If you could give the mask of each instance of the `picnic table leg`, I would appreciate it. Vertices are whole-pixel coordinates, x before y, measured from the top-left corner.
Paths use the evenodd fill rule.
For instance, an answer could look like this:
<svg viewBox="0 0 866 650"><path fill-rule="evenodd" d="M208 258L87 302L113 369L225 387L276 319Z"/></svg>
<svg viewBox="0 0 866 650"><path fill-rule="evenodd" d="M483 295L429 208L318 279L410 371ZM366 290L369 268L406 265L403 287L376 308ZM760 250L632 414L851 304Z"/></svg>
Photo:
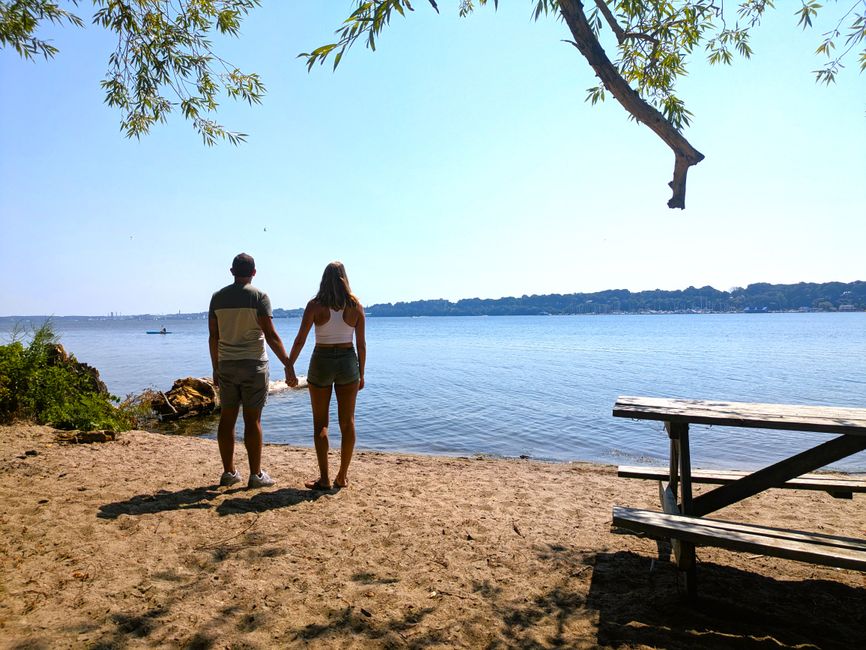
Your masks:
<svg viewBox="0 0 866 650"><path fill-rule="evenodd" d="M668 431L670 438L670 442L669 487L675 495L677 494L679 478L679 470L678 466L679 462L679 441L678 437L671 436L670 428L670 424L666 422L666 428Z"/></svg>
<svg viewBox="0 0 866 650"><path fill-rule="evenodd" d="M679 483L679 439L675 436L670 436L669 445L670 450L669 473L669 480L667 484L659 480L659 493L661 510L668 514L680 514L677 495ZM672 550L675 562L677 564L680 553L680 541L675 539L669 539L669 548L665 548L659 541L659 560L668 561ZM666 422L666 429L670 428Z"/></svg>
<svg viewBox="0 0 866 650"><path fill-rule="evenodd" d="M692 488L689 437L689 425L685 423L666 422L665 426L671 440L671 463L670 467L671 477L670 485L675 498L679 486L679 513L686 515L692 514ZM695 597L697 589L695 559L695 545L678 539L678 552L675 553L678 569L684 572L686 592L689 597Z"/></svg>

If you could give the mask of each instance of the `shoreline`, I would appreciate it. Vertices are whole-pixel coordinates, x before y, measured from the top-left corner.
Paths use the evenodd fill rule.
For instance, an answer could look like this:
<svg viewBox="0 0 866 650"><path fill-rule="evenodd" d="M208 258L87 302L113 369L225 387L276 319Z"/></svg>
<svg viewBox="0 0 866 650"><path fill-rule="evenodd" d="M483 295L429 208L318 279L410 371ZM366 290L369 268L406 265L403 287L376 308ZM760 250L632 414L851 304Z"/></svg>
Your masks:
<svg viewBox="0 0 866 650"><path fill-rule="evenodd" d="M552 313L547 312L527 313L474 313L401 315L367 313L366 316L372 318L400 318L404 319L433 318L537 317L542 316L562 317L579 316L652 316L675 315L757 315L780 314L847 314L866 313L866 308L846 309L787 309L721 310L688 308L673 310L610 311L596 312L574 312ZM75 322L128 321L149 322L172 321L207 321L207 312L182 314L142 314L126 316L74 315L51 316L37 315L16 315L0 316L0 322L23 322L66 321ZM295 320L300 321L303 309L298 309L299 314L281 315L273 315L275 320Z"/></svg>
<svg viewBox="0 0 866 650"><path fill-rule="evenodd" d="M610 531L612 505L657 509L657 486L651 481L617 479L615 467L588 463L548 463L532 460L476 459L357 451L348 489L323 493L306 491L301 484L316 473L313 449L267 444L262 464L278 482L272 489L216 488L221 469L215 441L134 431L121 434L115 443L58 445L53 429L31 425L0 426L0 647L352 647L677 647L748 645L758 647L855 647L866 640L866 574L708 548L698 549L701 581L699 603L684 607L680 600L674 567L658 560L656 542ZM772 490L721 511L720 518L858 537L866 536L866 513L859 495L847 502L822 493ZM236 460L246 477L244 447L238 445Z"/></svg>
<svg viewBox="0 0 866 650"><path fill-rule="evenodd" d="M366 448L356 444L355 452L401 456L417 456L423 458L433 458L466 460L521 461L543 463L556 465L579 464L613 468L615 473L617 466L622 464L651 467L667 464L667 459L654 459L643 456L639 457L625 456L618 463L572 458L540 457L523 454L511 456L482 452L465 453L456 451L452 453L442 451L432 452ZM141 431L157 435L173 437L192 437L215 442L218 414L183 420L169 421L164 427L187 428L191 431L174 431L162 430L156 426ZM764 466L758 463L743 465L707 462L694 464L693 469L719 470L756 470ZM866 469L847 470L843 469L822 469L811 473L843 475L866 480ZM288 443L268 441L268 430L264 434L266 447L286 448L298 450L313 450L312 445L306 446ZM331 436L332 452L335 451L334 445L335 439L339 441L338 431ZM212 431L193 434L191 430L208 428ZM239 430L235 437L241 447L242 436ZM206 422L205 418L213 418Z"/></svg>

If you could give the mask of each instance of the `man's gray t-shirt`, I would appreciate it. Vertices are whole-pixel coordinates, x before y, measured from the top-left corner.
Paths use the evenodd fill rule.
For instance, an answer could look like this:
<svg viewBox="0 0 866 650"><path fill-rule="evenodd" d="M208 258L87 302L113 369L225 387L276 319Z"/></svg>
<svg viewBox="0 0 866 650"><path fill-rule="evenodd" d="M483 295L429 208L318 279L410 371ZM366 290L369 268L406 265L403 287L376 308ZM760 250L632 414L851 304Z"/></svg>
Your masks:
<svg viewBox="0 0 866 650"><path fill-rule="evenodd" d="M211 299L209 309L209 317L217 320L219 330L218 361L247 359L267 361L268 357L265 348L265 336L258 322L259 316L273 317L270 301L267 295L250 284L233 283L214 293Z"/></svg>

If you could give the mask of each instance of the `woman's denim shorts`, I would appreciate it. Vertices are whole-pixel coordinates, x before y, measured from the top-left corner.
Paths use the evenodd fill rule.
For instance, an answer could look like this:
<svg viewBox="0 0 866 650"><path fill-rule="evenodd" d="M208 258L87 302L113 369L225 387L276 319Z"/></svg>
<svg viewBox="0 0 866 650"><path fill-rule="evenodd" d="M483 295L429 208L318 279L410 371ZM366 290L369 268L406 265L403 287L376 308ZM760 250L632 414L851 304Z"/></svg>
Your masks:
<svg viewBox="0 0 866 650"><path fill-rule="evenodd" d="M308 383L318 387L328 387L333 384L340 385L350 384L359 381L360 377L359 362L354 348L328 348L316 347L311 357L307 377Z"/></svg>

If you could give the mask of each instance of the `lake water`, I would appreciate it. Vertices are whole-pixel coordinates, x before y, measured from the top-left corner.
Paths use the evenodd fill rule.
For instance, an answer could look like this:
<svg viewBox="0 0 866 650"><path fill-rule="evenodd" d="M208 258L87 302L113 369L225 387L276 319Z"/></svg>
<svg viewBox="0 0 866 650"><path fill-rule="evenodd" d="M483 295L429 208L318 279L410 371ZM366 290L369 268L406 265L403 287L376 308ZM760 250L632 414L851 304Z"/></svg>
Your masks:
<svg viewBox="0 0 866 650"><path fill-rule="evenodd" d="M618 394L866 407L866 313L805 313L801 314L737 314L419 318L368 318L367 386L359 396L356 420L359 448L454 455L482 454L626 464L667 464L668 440L661 423L612 418L611 411ZM177 378L210 374L206 321L113 321L56 321L62 344L81 360L97 367L112 393L122 396L151 386L166 391ZM828 439L823 434L693 427L692 454L695 467L752 469ZM312 422L306 390L272 393L263 415L266 441L311 447ZM300 320L275 319L276 328L289 348ZM834 467L851 471L866 471L866 454L858 454ZM305 375L312 338L295 368ZM174 333L164 337L144 334L163 325ZM282 367L272 355L272 379L282 378ZM214 436L215 422L211 419L201 425L205 435ZM337 426L332 426L332 447L339 445Z"/></svg>

